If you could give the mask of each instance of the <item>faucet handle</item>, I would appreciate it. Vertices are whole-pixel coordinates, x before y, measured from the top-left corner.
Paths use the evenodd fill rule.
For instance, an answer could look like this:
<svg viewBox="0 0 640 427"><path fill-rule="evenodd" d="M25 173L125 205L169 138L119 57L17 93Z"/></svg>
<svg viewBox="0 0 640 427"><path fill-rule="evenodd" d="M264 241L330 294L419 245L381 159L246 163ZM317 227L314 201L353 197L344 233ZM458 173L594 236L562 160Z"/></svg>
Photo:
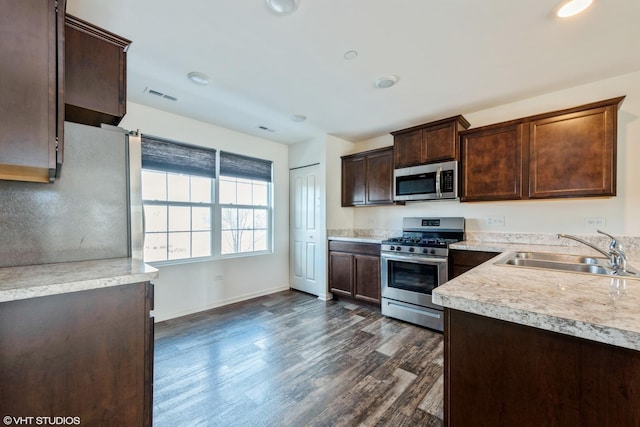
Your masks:
<svg viewBox="0 0 640 427"><path fill-rule="evenodd" d="M622 250L622 246L619 243L617 238L601 230L597 230L597 232L606 236L610 238L611 240L609 247L611 249L617 249Z"/></svg>

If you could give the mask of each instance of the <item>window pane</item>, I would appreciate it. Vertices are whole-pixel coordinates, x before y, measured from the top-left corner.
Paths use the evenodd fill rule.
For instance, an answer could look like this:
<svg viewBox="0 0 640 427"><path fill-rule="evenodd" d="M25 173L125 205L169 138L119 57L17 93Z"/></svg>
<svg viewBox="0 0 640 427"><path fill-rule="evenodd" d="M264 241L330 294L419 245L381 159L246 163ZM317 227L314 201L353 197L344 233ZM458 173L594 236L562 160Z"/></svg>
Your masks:
<svg viewBox="0 0 640 427"><path fill-rule="evenodd" d="M222 231L221 252L222 254L226 254L235 253L238 246L238 230L233 230L231 231Z"/></svg>
<svg viewBox="0 0 640 427"><path fill-rule="evenodd" d="M236 229L238 224L237 219L237 208L223 208L221 211L222 226L222 230Z"/></svg>
<svg viewBox="0 0 640 427"><path fill-rule="evenodd" d="M144 258L145 262L163 261L167 259L167 235L164 233L146 233L144 241Z"/></svg>
<svg viewBox="0 0 640 427"><path fill-rule="evenodd" d="M168 200L173 201L188 202L190 197L189 184L189 176L185 175L173 174L167 174L168 184Z"/></svg>
<svg viewBox="0 0 640 427"><path fill-rule="evenodd" d="M163 232L167 230L167 206L144 205L144 212L145 228L146 232Z"/></svg>
<svg viewBox="0 0 640 427"><path fill-rule="evenodd" d="M193 176L195 177L191 177L191 202L198 203L211 203L212 187L212 180L209 178L201 177L197 177Z"/></svg>
<svg viewBox="0 0 640 427"><path fill-rule="evenodd" d="M169 231L189 231L191 226L191 222L190 207L169 206Z"/></svg>
<svg viewBox="0 0 640 427"><path fill-rule="evenodd" d="M264 229L268 228L267 217L267 210L265 209L255 209L254 212L254 228L259 229Z"/></svg>
<svg viewBox="0 0 640 427"><path fill-rule="evenodd" d="M211 255L211 232L193 232L192 235L192 257L203 257Z"/></svg>
<svg viewBox="0 0 640 427"><path fill-rule="evenodd" d="M220 178L220 190L219 203L224 204L237 204L236 193L236 185L235 180L231 181L227 178Z"/></svg>
<svg viewBox="0 0 640 427"><path fill-rule="evenodd" d="M211 208L207 207L192 207L192 221L191 230L211 230Z"/></svg>
<svg viewBox="0 0 640 427"><path fill-rule="evenodd" d="M190 232L182 232L180 233L169 233L169 246L168 255L169 259L181 259L190 257Z"/></svg>
<svg viewBox="0 0 640 427"><path fill-rule="evenodd" d="M237 203L243 205L252 205L252 186L249 181L242 183L240 181L237 185Z"/></svg>
<svg viewBox="0 0 640 427"><path fill-rule="evenodd" d="M268 205L268 188L266 184L258 181L254 181L253 194L253 205L257 205L266 206Z"/></svg>
<svg viewBox="0 0 640 427"><path fill-rule="evenodd" d="M253 220L253 209L238 209L238 228L243 229L254 229Z"/></svg>
<svg viewBox="0 0 640 427"><path fill-rule="evenodd" d="M166 172L159 172L144 170L142 170L142 198L146 200L166 200L167 194L167 189Z"/></svg>
<svg viewBox="0 0 640 427"><path fill-rule="evenodd" d="M266 250L267 248L267 231L265 230L255 230L254 233L254 249L255 251L259 251Z"/></svg>
<svg viewBox="0 0 640 427"><path fill-rule="evenodd" d="M253 247L253 231L251 230L241 230L240 233L240 252L249 252L254 250Z"/></svg>

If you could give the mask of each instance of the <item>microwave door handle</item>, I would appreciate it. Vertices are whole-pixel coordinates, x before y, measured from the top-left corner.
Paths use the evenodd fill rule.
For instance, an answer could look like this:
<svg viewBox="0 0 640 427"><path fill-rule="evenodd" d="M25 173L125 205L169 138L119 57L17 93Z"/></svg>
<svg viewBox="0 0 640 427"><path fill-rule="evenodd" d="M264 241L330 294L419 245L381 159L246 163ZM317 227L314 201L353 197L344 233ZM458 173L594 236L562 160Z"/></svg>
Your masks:
<svg viewBox="0 0 640 427"><path fill-rule="evenodd" d="M441 177L442 167L439 167L437 170L436 174L435 185L437 198L442 198L441 185L440 186Z"/></svg>

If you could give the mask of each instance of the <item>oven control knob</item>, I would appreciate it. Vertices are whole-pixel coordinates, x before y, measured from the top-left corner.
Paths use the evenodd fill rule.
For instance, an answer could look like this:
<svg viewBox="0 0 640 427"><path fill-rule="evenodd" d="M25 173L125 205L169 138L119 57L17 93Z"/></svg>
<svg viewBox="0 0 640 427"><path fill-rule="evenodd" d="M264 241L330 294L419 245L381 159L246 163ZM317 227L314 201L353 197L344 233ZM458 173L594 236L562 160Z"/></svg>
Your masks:
<svg viewBox="0 0 640 427"><path fill-rule="evenodd" d="M409 252L414 252L414 248L412 247L410 247L409 250Z"/></svg>
<svg viewBox="0 0 640 427"><path fill-rule="evenodd" d="M426 254L430 253L429 252L429 249L425 248L424 250L423 248L423 253Z"/></svg>
<svg viewBox="0 0 640 427"><path fill-rule="evenodd" d="M435 254L436 250L435 252L435 249L431 249L430 252L431 254Z"/></svg>
<svg viewBox="0 0 640 427"><path fill-rule="evenodd" d="M396 249L396 251L401 251L401 246L398 246Z"/></svg>
<svg viewBox="0 0 640 427"><path fill-rule="evenodd" d="M391 251L395 250L395 246L391 245L393 246L389 246L391 247L389 248Z"/></svg>

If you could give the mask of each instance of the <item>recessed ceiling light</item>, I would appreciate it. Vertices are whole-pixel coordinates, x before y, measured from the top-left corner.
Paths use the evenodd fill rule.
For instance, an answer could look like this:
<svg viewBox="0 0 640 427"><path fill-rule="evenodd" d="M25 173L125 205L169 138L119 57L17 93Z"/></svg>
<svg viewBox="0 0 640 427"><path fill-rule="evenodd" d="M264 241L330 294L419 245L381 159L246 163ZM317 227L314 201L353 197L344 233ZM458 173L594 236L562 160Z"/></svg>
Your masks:
<svg viewBox="0 0 640 427"><path fill-rule="evenodd" d="M343 54L345 60L351 60L355 59L358 55L358 52L354 50L350 50L346 52Z"/></svg>
<svg viewBox="0 0 640 427"><path fill-rule="evenodd" d="M299 4L299 0L265 0L268 7L275 13L281 15L288 15L292 13L297 9Z"/></svg>
<svg viewBox="0 0 640 427"><path fill-rule="evenodd" d="M377 88L381 88L382 89L391 87L397 83L399 79L398 76L392 75L388 75L390 76L385 76L380 78L376 80L375 85Z"/></svg>
<svg viewBox="0 0 640 427"><path fill-rule="evenodd" d="M202 73L198 72L191 72L189 73L188 74L188 78L193 82L200 85L207 85L209 82L209 77L206 75Z"/></svg>
<svg viewBox="0 0 640 427"><path fill-rule="evenodd" d="M592 0L569 0L564 3L557 11L557 16L563 18L573 16L578 14L582 12L586 9L592 4Z"/></svg>
<svg viewBox="0 0 640 427"><path fill-rule="evenodd" d="M302 122L306 121L307 117L304 115L300 114L296 114L291 116L291 120L295 122Z"/></svg>

